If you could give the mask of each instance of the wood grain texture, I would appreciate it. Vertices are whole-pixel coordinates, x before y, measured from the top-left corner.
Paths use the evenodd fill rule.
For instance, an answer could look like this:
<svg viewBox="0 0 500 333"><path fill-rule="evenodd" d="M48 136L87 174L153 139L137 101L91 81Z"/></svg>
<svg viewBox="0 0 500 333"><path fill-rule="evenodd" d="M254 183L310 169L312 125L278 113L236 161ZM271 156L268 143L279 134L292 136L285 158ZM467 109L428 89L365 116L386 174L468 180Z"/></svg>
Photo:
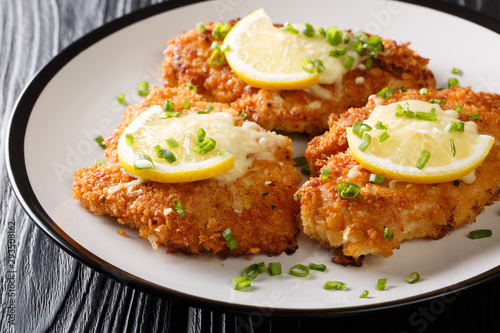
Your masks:
<svg viewBox="0 0 500 333"><path fill-rule="evenodd" d="M246 315L198 309L143 293L124 286L90 269L74 259L56 245L29 219L16 198L7 176L4 151L6 123L17 98L31 78L57 53L84 34L115 18L158 2L153 0L0 0L0 110L1 114L0 157L0 271L1 281L0 332L263 332L324 332L348 326L351 332L376 327L390 332L419 331L446 331L489 332L500 331L499 306L496 301L500 295L500 281L495 281L447 297L414 304L388 311L364 314L355 317L321 318L316 319L268 317L258 312ZM448 0L453 3L468 7L496 18L500 17L500 2L492 0ZM15 326L11 323L13 316L12 300L15 300ZM414 322L421 317L428 318L424 323Z"/></svg>

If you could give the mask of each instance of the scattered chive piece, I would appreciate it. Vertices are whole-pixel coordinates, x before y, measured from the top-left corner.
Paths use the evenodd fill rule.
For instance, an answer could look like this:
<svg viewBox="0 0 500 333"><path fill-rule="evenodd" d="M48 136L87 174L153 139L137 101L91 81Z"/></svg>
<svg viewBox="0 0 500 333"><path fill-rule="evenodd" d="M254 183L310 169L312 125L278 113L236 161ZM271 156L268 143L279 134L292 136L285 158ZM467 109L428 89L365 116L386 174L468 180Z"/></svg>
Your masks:
<svg viewBox="0 0 500 333"><path fill-rule="evenodd" d="M385 87L376 94L378 96L386 100L390 98L394 93L395 92L394 90L387 87Z"/></svg>
<svg viewBox="0 0 500 333"><path fill-rule="evenodd" d="M370 175L369 182L375 183L381 185L384 183L385 179L385 177L381 175L371 173L373 174Z"/></svg>
<svg viewBox="0 0 500 333"><path fill-rule="evenodd" d="M323 289L328 290L334 289L337 290L341 290L345 289L346 285L345 283L337 281L328 281L324 284Z"/></svg>
<svg viewBox="0 0 500 333"><path fill-rule="evenodd" d="M163 110L167 112L175 110L174 109L175 104L168 99L165 99L164 106L163 105Z"/></svg>
<svg viewBox="0 0 500 333"><path fill-rule="evenodd" d="M377 121L377 123L375 125L376 129L382 130L386 130L388 129L388 125L383 124L381 121Z"/></svg>
<svg viewBox="0 0 500 333"><path fill-rule="evenodd" d="M363 137L363 141L358 147L359 150L363 152L365 151L371 142L371 135L367 133L364 133Z"/></svg>
<svg viewBox="0 0 500 333"><path fill-rule="evenodd" d="M430 98L429 103L434 104L439 103L437 104L442 104L446 103L446 100L444 99L431 99Z"/></svg>
<svg viewBox="0 0 500 333"><path fill-rule="evenodd" d="M344 58L343 66L347 69L351 69L352 66L354 62L354 58L352 56L346 55L345 56L345 60Z"/></svg>
<svg viewBox="0 0 500 333"><path fill-rule="evenodd" d="M314 270L324 272L326 269L327 268L326 265L322 264L319 264L311 263L307 266L312 270Z"/></svg>
<svg viewBox="0 0 500 333"><path fill-rule="evenodd" d="M227 23L218 23L214 28L212 32L212 36L219 39L224 39L231 28L231 25Z"/></svg>
<svg viewBox="0 0 500 333"><path fill-rule="evenodd" d="M187 86L189 90L191 90L195 92L197 92L197 90L196 86L194 86L191 82L187 82L186 85Z"/></svg>
<svg viewBox="0 0 500 333"><path fill-rule="evenodd" d="M180 112L172 111L165 111L165 113L161 115L161 119L165 119L174 117L178 117L180 116Z"/></svg>
<svg viewBox="0 0 500 333"><path fill-rule="evenodd" d="M244 120L247 120L248 118L248 114L246 113L242 113L241 116Z"/></svg>
<svg viewBox="0 0 500 333"><path fill-rule="evenodd" d="M390 136L387 132L387 130L384 130L380 132L377 136L380 143L381 143L388 139Z"/></svg>
<svg viewBox="0 0 500 333"><path fill-rule="evenodd" d="M420 274L417 272L413 272L405 278L405 282L410 283L408 284L413 284L419 281L420 279Z"/></svg>
<svg viewBox="0 0 500 333"><path fill-rule="evenodd" d="M480 229L472 231L469 234L469 238L472 239L477 239L491 237L492 235L492 231L488 229Z"/></svg>
<svg viewBox="0 0 500 333"><path fill-rule="evenodd" d="M225 57L222 49L220 44L214 41L211 46L212 47L213 51L208 60L208 64L211 66L218 66L222 64L225 60Z"/></svg>
<svg viewBox="0 0 500 333"><path fill-rule="evenodd" d="M170 164L171 164L178 160L177 159L173 153L168 150L164 149L161 149L161 146L160 148L157 152L157 156L164 159Z"/></svg>
<svg viewBox="0 0 500 333"><path fill-rule="evenodd" d="M243 271L243 276L247 277L253 280L254 279L258 276L259 272L259 265L257 264L252 264ZM251 273L253 274L250 274Z"/></svg>
<svg viewBox="0 0 500 333"><path fill-rule="evenodd" d="M303 34L308 37L313 37L315 33L315 30L313 26L308 23L305 23L304 27L302 31Z"/></svg>
<svg viewBox="0 0 500 333"><path fill-rule="evenodd" d="M339 57L346 54L346 48L343 48L339 49L333 49L329 51L329 55L333 57Z"/></svg>
<svg viewBox="0 0 500 333"><path fill-rule="evenodd" d="M222 232L222 234L228 245L230 249L231 250L235 249L238 245L238 244L230 228L228 228Z"/></svg>
<svg viewBox="0 0 500 333"><path fill-rule="evenodd" d="M469 118L474 119L478 119L482 116L478 113L471 113L473 114L469 114Z"/></svg>
<svg viewBox="0 0 500 333"><path fill-rule="evenodd" d="M367 298L367 297L369 293L369 292L368 290L364 290L360 296L358 297L361 298Z"/></svg>
<svg viewBox="0 0 500 333"><path fill-rule="evenodd" d="M107 162L108 159L106 158L96 158L95 160L95 164L99 166Z"/></svg>
<svg viewBox="0 0 500 333"><path fill-rule="evenodd" d="M421 120L432 121L437 121L437 115L433 112L432 111L433 110L435 111L434 107L433 109L432 109L430 113L426 112L416 112L416 118Z"/></svg>
<svg viewBox="0 0 500 333"><path fill-rule="evenodd" d="M268 265L270 275L273 276L277 275L281 275L282 271L282 267L280 262L270 262Z"/></svg>
<svg viewBox="0 0 500 333"><path fill-rule="evenodd" d="M197 145L198 145L205 139L206 135L206 133L204 129L202 128L200 128L197 133Z"/></svg>
<svg viewBox="0 0 500 333"><path fill-rule="evenodd" d="M385 227L384 230L384 239L391 240L393 240L394 236L394 233L390 231L388 227Z"/></svg>
<svg viewBox="0 0 500 333"><path fill-rule="evenodd" d="M225 150L226 149L218 149L217 152L218 155L222 156L224 154Z"/></svg>
<svg viewBox="0 0 500 333"><path fill-rule="evenodd" d="M149 92L149 84L147 81L143 81L139 83L137 89L138 95L143 96L147 96Z"/></svg>
<svg viewBox="0 0 500 333"><path fill-rule="evenodd" d="M94 138L94 140L102 149L106 149L107 147L107 146L104 142L104 137L103 139L102 135L98 135L98 136Z"/></svg>
<svg viewBox="0 0 500 333"><path fill-rule="evenodd" d="M372 58L368 58L366 61L365 66L367 69L371 68L372 64Z"/></svg>
<svg viewBox="0 0 500 333"><path fill-rule="evenodd" d="M292 26L293 25L288 22L285 22L284 26L282 27L281 31L292 34L297 34L300 32Z"/></svg>
<svg viewBox="0 0 500 333"><path fill-rule="evenodd" d="M426 88L421 88L419 91L420 94L423 95L427 95L429 92L430 91Z"/></svg>
<svg viewBox="0 0 500 333"><path fill-rule="evenodd" d="M309 163L306 163L301 169L301 173L306 176L310 176L311 174L310 167Z"/></svg>
<svg viewBox="0 0 500 333"><path fill-rule="evenodd" d="M464 124L463 122L459 122L457 123L453 121L449 121L451 122L446 126L444 130L448 132L463 132L464 130Z"/></svg>
<svg viewBox="0 0 500 333"><path fill-rule="evenodd" d="M396 105L396 109L395 116L397 117L404 116L402 115L406 114L406 112L400 104L398 104Z"/></svg>
<svg viewBox="0 0 500 333"><path fill-rule="evenodd" d="M178 142L173 138L171 137L169 137L165 139L166 142L171 149L174 149L179 147L180 146Z"/></svg>
<svg viewBox="0 0 500 333"><path fill-rule="evenodd" d="M453 87L457 87L459 86L459 82L458 79L454 78L449 78L448 81L448 88Z"/></svg>
<svg viewBox="0 0 500 333"><path fill-rule="evenodd" d="M322 169L321 173L320 178L324 180L328 179L330 175L330 168L326 168L326 167Z"/></svg>
<svg viewBox="0 0 500 333"><path fill-rule="evenodd" d="M304 60L301 62L301 66L303 70L309 73L319 73L323 72L325 68L323 62L319 59L314 59L312 60Z"/></svg>
<svg viewBox="0 0 500 333"><path fill-rule="evenodd" d="M206 31L206 29L203 22L200 22L196 24L196 28L201 32L202 32L202 33Z"/></svg>
<svg viewBox="0 0 500 333"><path fill-rule="evenodd" d="M133 133L126 133L125 136L126 145L130 146L133 145L134 141Z"/></svg>
<svg viewBox="0 0 500 333"><path fill-rule="evenodd" d="M123 104L125 103L125 95L122 93L118 94L117 97L118 103Z"/></svg>
<svg viewBox="0 0 500 333"><path fill-rule="evenodd" d="M207 137L204 139L198 144L197 145L193 150L195 152L201 155L203 155L211 151L215 148L216 144L216 141L213 139L209 137Z"/></svg>
<svg viewBox="0 0 500 333"><path fill-rule="evenodd" d="M337 184L337 188L341 197L345 199L352 199L356 201L362 201L364 198L364 196L360 194L360 189L358 185L351 183L345 182Z"/></svg>
<svg viewBox="0 0 500 333"><path fill-rule="evenodd" d="M242 277L237 277L233 278L232 285L231 283L231 288L235 290L239 290L250 286L252 280L249 278L244 276Z"/></svg>
<svg viewBox="0 0 500 333"><path fill-rule="evenodd" d="M186 213L184 209L183 208L182 203L179 199L175 199L172 201L174 208L174 210L182 216L180 217L185 217Z"/></svg>
<svg viewBox="0 0 500 333"><path fill-rule="evenodd" d="M424 168L426 164L429 160L431 156L431 154L429 150L425 149L423 149L417 162L416 167L421 170L422 169Z"/></svg>
<svg viewBox="0 0 500 333"><path fill-rule="evenodd" d="M462 70L457 68L453 67L451 71L452 74L460 75L462 74Z"/></svg>
<svg viewBox="0 0 500 333"><path fill-rule="evenodd" d="M191 104L191 102L187 100L185 100L181 106L183 109L187 109Z"/></svg>
<svg viewBox="0 0 500 333"><path fill-rule="evenodd" d="M154 164L152 158L148 155L139 153L134 156L134 161L133 165L134 169L138 170L145 169L150 169L154 167Z"/></svg>
<svg viewBox="0 0 500 333"><path fill-rule="evenodd" d="M199 114L206 114L212 111L215 108L211 105L207 105L205 109L206 110L200 111L196 112Z"/></svg>
<svg viewBox="0 0 500 333"><path fill-rule="evenodd" d="M456 155L456 149L454 143L454 139L452 138L450 138L450 147L451 155L454 156Z"/></svg>
<svg viewBox="0 0 500 333"><path fill-rule="evenodd" d="M307 159L303 156L299 157L297 157L293 158L294 162L295 162L294 166L296 167L303 166L307 164Z"/></svg>
<svg viewBox="0 0 500 333"><path fill-rule="evenodd" d="M455 111L459 113L462 111L463 107L462 105L456 105Z"/></svg>
<svg viewBox="0 0 500 333"><path fill-rule="evenodd" d="M343 38L343 34L337 27L333 27L326 30L326 42L327 42L333 46L337 46L338 45L342 42Z"/></svg>
<svg viewBox="0 0 500 333"><path fill-rule="evenodd" d="M306 277L309 275L310 269L309 267L301 264L297 264L290 268L289 274L294 276L301 277Z"/></svg>
<svg viewBox="0 0 500 333"><path fill-rule="evenodd" d="M259 262L258 265L258 270L259 274L262 273L264 273L266 271L265 264L264 262Z"/></svg>
<svg viewBox="0 0 500 333"><path fill-rule="evenodd" d="M364 123L360 122L355 122L353 125L352 130L353 134L354 134L360 138L363 138L365 130L366 131L371 131L372 129L372 127Z"/></svg>
<svg viewBox="0 0 500 333"><path fill-rule="evenodd" d="M346 32L344 39L344 43L346 44L350 42L351 36L347 33Z"/></svg>
<svg viewBox="0 0 500 333"><path fill-rule="evenodd" d="M381 278L383 279L379 279L375 287L375 289L381 291L385 290L386 286L387 278Z"/></svg>

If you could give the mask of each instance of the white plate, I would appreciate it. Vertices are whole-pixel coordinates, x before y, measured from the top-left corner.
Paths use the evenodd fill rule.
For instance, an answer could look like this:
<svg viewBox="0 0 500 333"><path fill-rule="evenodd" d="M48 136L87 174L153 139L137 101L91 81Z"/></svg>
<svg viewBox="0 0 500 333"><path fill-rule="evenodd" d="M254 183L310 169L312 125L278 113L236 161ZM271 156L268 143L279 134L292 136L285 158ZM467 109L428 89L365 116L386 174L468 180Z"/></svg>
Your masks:
<svg viewBox="0 0 500 333"><path fill-rule="evenodd" d="M126 229L129 237L120 237L116 230L125 228L111 218L95 216L84 209L72 196L72 174L78 168L90 165L103 153L93 140L96 135L108 136L120 122L124 107L116 102L117 93L125 92L128 102L138 102L135 90L138 82L146 80L157 85L163 49L169 39L185 30L194 28L197 22L227 20L243 16L263 6L274 22L305 22L354 30L361 29L403 42L410 41L412 48L431 60L430 67L435 73L439 86L445 86L452 66L464 70L459 82L481 91L500 92L500 36L491 30L452 15L415 5L385 1L337 1L321 0L309 1L305 7L303 0L206 2L174 9L178 4L169 2L137 12L104 26L79 40L61 53L38 74L21 96L11 119L6 150L10 178L21 202L34 221L61 246L83 263L124 283L148 292L195 305L242 311L284 314L336 314L389 307L450 293L498 275L500 262L500 204L491 205L478 218L476 224L461 228L440 241L424 240L407 241L391 258L368 257L361 268L343 267L330 262L331 254L303 235L299 236L299 250L294 254L271 258L261 255L222 260L215 256L166 255L164 247L155 253L146 240L138 239L136 231ZM235 291L230 288L231 280L249 265L261 261L281 261L284 272L281 276L260 275L247 290ZM287 272L293 264L325 263L328 267L327 272L313 272L307 279L290 276ZM493 237L480 240L469 240L468 231L478 228L493 229ZM326 291L322 287L327 279L347 282L345 291ZM420 282L412 285L406 284L403 279L414 270L423 276ZM378 291L373 289L379 278L388 278L388 290ZM304 143L296 140L297 156L303 155ZM369 299L358 298L365 289L370 291Z"/></svg>

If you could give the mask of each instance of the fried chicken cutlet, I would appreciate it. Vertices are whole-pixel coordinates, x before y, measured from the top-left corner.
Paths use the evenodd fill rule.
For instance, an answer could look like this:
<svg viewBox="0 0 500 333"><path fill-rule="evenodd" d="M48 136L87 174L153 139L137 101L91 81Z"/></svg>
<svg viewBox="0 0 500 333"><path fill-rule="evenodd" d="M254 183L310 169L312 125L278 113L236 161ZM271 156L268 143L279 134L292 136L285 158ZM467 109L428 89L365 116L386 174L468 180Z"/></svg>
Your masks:
<svg viewBox="0 0 500 333"><path fill-rule="evenodd" d="M306 156L310 162L313 178L302 186L295 196L300 199L303 232L330 248L341 248L344 256L334 258L335 262L359 265L365 255L380 255L387 257L400 247L400 243L406 240L417 238L439 239L462 225L474 223L476 216L482 212L484 207L499 199L500 183L500 95L488 93L475 93L469 88L457 87L443 91L429 90L429 95L422 95L417 91L400 92L385 100L377 97L370 100L365 107L352 109L340 116L332 116L329 131L311 141L306 151ZM434 184L419 184L396 181L386 178L382 185L369 182L371 172L363 168L353 157L348 147L345 128L353 126L354 122L366 120L377 103L384 105L409 99L427 101L434 99L447 101L442 106L443 110L455 110L456 105L462 105L463 109L459 116L461 121L470 121L469 114L479 113L481 118L474 120L479 132L494 136L496 140L488 155L481 165L475 170L476 180L469 185L460 180ZM340 198L337 184L343 182L350 182L358 185L364 198L361 202ZM330 177L325 180L317 177L323 167L330 167ZM391 241L384 238L385 226L395 235Z"/></svg>
<svg viewBox="0 0 500 333"><path fill-rule="evenodd" d="M389 39L382 40L383 49L373 61L370 69L363 65L346 73L343 77L340 84L318 85L302 90L268 90L251 87L235 75L226 61L216 66L209 65L208 61L213 51L210 46L215 41L221 44L222 40L212 36L215 24L206 22L204 33L197 29L187 31L169 41L161 69L165 78L171 86L184 86L189 83L194 85L207 100L228 103L240 113L248 115L248 119L256 122L266 129L274 129L290 132L304 132L318 135L328 129L328 118L330 114L341 114L350 107L364 107L369 96L387 86L396 89L403 88L434 88L436 83L433 74L427 67L428 59L423 58L408 47L409 43L399 44ZM233 26L238 20L228 22Z"/></svg>
<svg viewBox="0 0 500 333"><path fill-rule="evenodd" d="M293 152L288 138L280 136L283 144L273 151L274 160L257 159L251 156L246 157L255 160L245 175L230 183L220 183L216 178L184 183L159 183L135 177L121 168L117 152L118 141L125 128L140 114L153 105L163 105L167 98L176 104L174 111L185 113L205 110L208 104L198 95L187 89L163 88L152 88L149 95L139 104L128 107L122 123L105 141L108 148L104 151L108 161L101 165L95 165L75 171L73 193L75 198L81 201L83 207L98 215L109 215L118 218L119 223L138 229L140 237L148 239L155 250L161 245L165 245L170 253L181 252L199 254L205 251L219 254L223 256L262 253L276 255L284 252L291 254L297 249L296 235L299 231L297 217L299 204L292 199L301 179L294 166L292 158ZM244 120L225 104L211 103L214 108L212 112L231 112L237 119L235 124L240 127ZM222 234L229 227L239 246L231 251ZM178 213L172 203L177 198L182 204L186 216ZM181 106L186 99L192 104L185 110Z"/></svg>

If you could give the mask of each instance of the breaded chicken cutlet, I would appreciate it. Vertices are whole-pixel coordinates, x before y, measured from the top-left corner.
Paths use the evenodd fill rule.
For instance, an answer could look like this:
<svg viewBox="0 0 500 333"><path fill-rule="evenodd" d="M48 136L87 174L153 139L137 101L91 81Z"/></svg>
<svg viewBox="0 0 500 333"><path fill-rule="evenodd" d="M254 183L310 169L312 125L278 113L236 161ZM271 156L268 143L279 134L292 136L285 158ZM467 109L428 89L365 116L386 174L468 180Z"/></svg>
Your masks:
<svg viewBox="0 0 500 333"><path fill-rule="evenodd" d="M418 91L398 92L385 101L379 98L371 99L365 107L352 109L340 116L332 116L329 131L315 138L310 142L306 151L306 156L310 162L313 178L302 186L297 193L301 206L301 214L304 233L318 240L327 247L342 249L343 255L332 260L344 264L360 265L365 255L375 255L390 256L394 249L398 249L403 241L416 238L439 239L462 225L473 223L477 215L483 211L484 207L499 199L500 183L500 95L486 93L475 93L469 88L458 87L443 91L429 90L429 95L421 95ZM419 184L396 181L386 178L382 186L369 182L370 172L359 165L350 152L346 138L346 128L350 127L356 122L366 120L378 102L384 105L410 99L426 101L433 99L447 101L440 106L445 110L455 110L456 105L462 105L463 109L459 116L461 121L470 121L469 114L479 113L481 118L474 120L479 132L494 136L496 140L488 155L481 165L475 170L476 180L470 184L457 180L449 182L433 184ZM340 198L337 184L343 182L350 182L358 185L364 198L361 202ZM330 177L325 180L317 177L323 167L330 167ZM391 241L384 238L385 226L395 235Z"/></svg>
<svg viewBox="0 0 500 333"><path fill-rule="evenodd" d="M395 89L406 88L435 88L435 79L432 73L427 67L428 59L423 58L408 47L408 43L398 44L390 39L382 40L383 49L373 61L370 69L363 65L349 71L343 76L341 84L319 85L303 90L268 90L251 87L235 75L226 61L216 66L209 65L208 61L213 51L211 46L214 41L222 43L221 39L215 38L212 34L215 24L206 22L204 33L197 29L187 31L170 40L164 53L165 57L161 68L168 83L174 86L184 86L190 82L207 100L228 103L238 112L248 115L248 119L254 121L266 129L274 129L289 132L304 132L317 135L328 129L328 118L330 114L341 114L350 107L364 107L369 96L387 86ZM238 20L228 22L233 26Z"/></svg>
<svg viewBox="0 0 500 333"><path fill-rule="evenodd" d="M109 215L118 218L118 222L138 229L140 237L147 238L155 250L160 245L166 245L169 253L180 252L199 254L206 251L223 255L221 256L263 253L270 255L277 255L283 252L292 253L297 249L296 235L299 231L297 217L299 204L292 199L301 179L294 166L292 158L293 152L288 138L283 137L285 144L274 150L274 160L255 160L246 174L231 183L220 183L215 179L211 179L182 183L162 183L138 179L122 169L117 154L118 141L125 128L140 114L153 105L163 105L166 98L175 103L174 111L185 113L205 110L208 104L201 97L188 89L152 88L149 94L140 104L129 106L122 123L105 141L108 148L104 151L108 161L101 165L94 165L75 172L73 192L75 198L81 201L83 207L98 215ZM238 117L235 124L240 127L243 121L234 110L230 110L226 104L210 103L214 108L212 112L229 112ZM231 251L222 234L229 227L239 245ZM177 213L173 204L174 199L178 199L182 204L186 216ZM186 99L192 104L185 110L181 106Z"/></svg>

